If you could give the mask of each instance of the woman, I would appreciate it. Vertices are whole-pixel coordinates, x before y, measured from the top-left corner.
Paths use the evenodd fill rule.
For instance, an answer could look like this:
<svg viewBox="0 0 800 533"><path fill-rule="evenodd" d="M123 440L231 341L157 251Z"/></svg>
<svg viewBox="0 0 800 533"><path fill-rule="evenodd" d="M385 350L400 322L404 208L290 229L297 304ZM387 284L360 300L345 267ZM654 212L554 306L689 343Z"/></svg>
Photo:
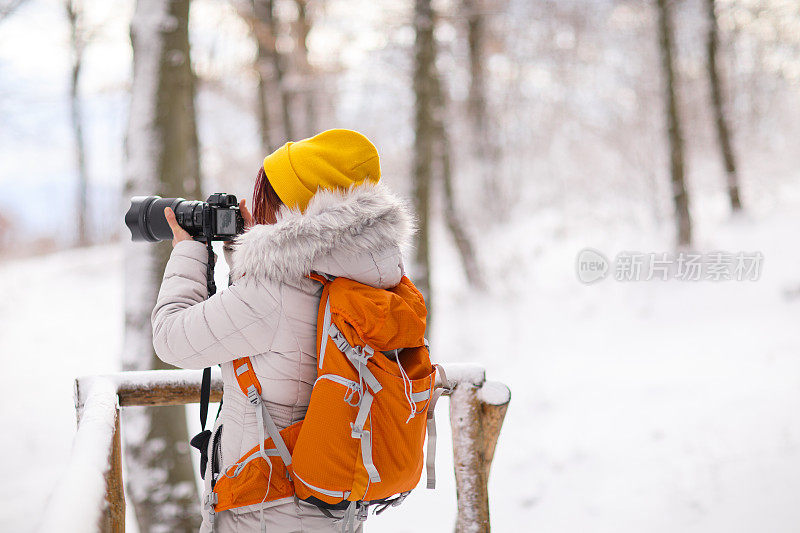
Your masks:
<svg viewBox="0 0 800 533"><path fill-rule="evenodd" d="M383 289L397 285L404 273L400 249L413 233L410 213L403 203L379 184L380 170L377 150L365 136L349 130L331 130L297 143L288 143L266 158L255 185L252 217L242 200L240 205L249 229L235 241L231 255L232 286L208 299L206 285L207 249L181 229L169 207L165 213L174 233L173 249L152 316L154 348L161 360L189 370L221 364L225 401L213 432L220 432L223 470L257 444L259 435L255 413L237 384L231 361L249 355L262 387L262 397L279 430L304 418L316 374L316 321L321 292L320 284L305 277L312 271L331 276L342 276ZM268 532L338 531L342 511L325 512L308 503L288 498L265 504L221 512L215 518L215 532L261 532L260 520L265 521ZM204 512L202 531L210 530L208 515ZM205 492L209 493L211 475L205 475Z"/></svg>

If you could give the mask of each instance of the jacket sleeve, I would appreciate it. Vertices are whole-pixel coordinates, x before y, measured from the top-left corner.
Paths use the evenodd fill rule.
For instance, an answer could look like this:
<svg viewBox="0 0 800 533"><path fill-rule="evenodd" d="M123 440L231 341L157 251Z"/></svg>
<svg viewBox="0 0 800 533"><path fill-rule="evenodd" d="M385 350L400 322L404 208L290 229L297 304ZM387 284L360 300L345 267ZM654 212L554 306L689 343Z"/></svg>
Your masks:
<svg viewBox="0 0 800 533"><path fill-rule="evenodd" d="M277 325L281 306L278 286L243 277L228 288L207 299L206 273L207 250L204 244L190 239L176 244L167 264L155 307L152 313L153 344L157 355L165 362L182 368L199 369L233 360L239 357L250 356L268 351Z"/></svg>

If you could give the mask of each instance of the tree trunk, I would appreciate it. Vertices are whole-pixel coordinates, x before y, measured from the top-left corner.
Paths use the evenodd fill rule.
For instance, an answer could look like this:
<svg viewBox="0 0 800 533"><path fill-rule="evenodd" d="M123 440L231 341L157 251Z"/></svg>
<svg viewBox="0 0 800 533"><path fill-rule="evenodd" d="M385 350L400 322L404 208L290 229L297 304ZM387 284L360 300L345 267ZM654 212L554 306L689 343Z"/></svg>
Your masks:
<svg viewBox="0 0 800 533"><path fill-rule="evenodd" d="M434 100L436 91L434 70L435 66L434 15L430 0L415 0L414 25L416 36L414 54L413 86L415 97L414 127L415 131L413 171L414 204L418 220L419 235L416 253L415 283L425 298L429 311L429 317L432 316L431 271L429 238L430 228L430 195L434 154L435 126L433 115Z"/></svg>
<svg viewBox="0 0 800 533"><path fill-rule="evenodd" d="M476 256L473 245L457 212L454 195L452 188L452 174L449 141L445 130L441 128L437 145L439 162L441 166L444 200L444 214L447 227L452 236L461 260L462 266L468 281L473 287L483 290L486 286Z"/></svg>
<svg viewBox="0 0 800 533"><path fill-rule="evenodd" d="M291 97L289 89L286 87L284 58L277 48L276 44L279 28L278 20L275 11L274 0L253 0L255 18L252 22L255 37L266 54L264 64L272 63L270 78L278 89L281 103L284 141L294 140L294 127L291 110ZM265 106L268 100L266 95L264 91L260 95ZM278 145L283 144L279 141Z"/></svg>
<svg viewBox="0 0 800 533"><path fill-rule="evenodd" d="M271 137L269 103L269 93L268 82L270 78L269 71L271 67L271 54L268 50L265 44L265 39L261 39L256 36L257 53L254 65L258 80L257 91L257 112L259 127L263 155L271 153L277 147L271 142ZM253 0L252 4L253 12L253 20L257 20L259 7L258 0ZM254 29L254 35L256 35L256 30Z"/></svg>
<svg viewBox="0 0 800 533"><path fill-rule="evenodd" d="M467 34L469 61L470 82L468 96L468 112L475 132L481 132L485 130L487 121L484 60L485 21L479 7L480 0L462 0L462 6L467 22Z"/></svg>
<svg viewBox="0 0 800 533"><path fill-rule="evenodd" d="M707 53L707 65L714 117L721 153L726 174L726 181L729 199L732 211L736 212L742 209L739 188L739 182L729 126L724 110L724 91L718 69L717 58L717 52L719 44L718 25L715 9L715 0L705 0L708 18Z"/></svg>
<svg viewBox="0 0 800 533"><path fill-rule="evenodd" d="M295 52L297 70L302 82L302 92L304 103L304 126L303 137L310 137L316 133L317 112L316 107L316 82L313 70L309 62L307 40L311 27L311 23L308 13L308 0L295 0L298 13L295 29L296 45Z"/></svg>
<svg viewBox="0 0 800 533"><path fill-rule="evenodd" d="M168 197L200 198L199 158L194 105L194 76L191 67L188 33L189 0L138 0L131 24L131 38L134 61L131 107L126 144L126 196L157 194ZM131 408L125 410L126 461L129 474L129 495L135 507L139 529L144 533L156 531L197 531L200 519L196 483L189 450L185 407L163 407L155 409ZM125 288L126 326L123 359L124 369L133 370L169 367L156 357L153 349L150 316L158 291L163 270L171 250L168 241L157 244L127 243L125 253Z"/></svg>
<svg viewBox="0 0 800 533"><path fill-rule="evenodd" d="M436 70L436 49L434 36L435 16L430 0L415 0L414 24L416 33L413 85L415 96L414 191L414 199L420 232L416 255L416 282L426 300L429 311L429 321L432 316L430 242L430 208L431 184L435 177L442 177L446 224L453 237L468 279L473 285L484 287L472 245L457 215L451 182L452 172L449 141L445 124L446 101L444 92Z"/></svg>
<svg viewBox="0 0 800 533"><path fill-rule="evenodd" d="M0 4L0 23L2 23L5 19L9 17L23 4L28 0L6 0Z"/></svg>
<svg viewBox="0 0 800 533"><path fill-rule="evenodd" d="M489 115L486 91L485 49L486 37L486 22L483 10L483 0L462 0L462 8L467 21L467 37L470 79L467 103L467 113L469 118L471 133L471 142L475 164L479 171L486 206L495 217L502 217L504 212L504 195L500 188L502 182L498 179L499 155L499 148L494 141L492 133L492 126Z"/></svg>
<svg viewBox="0 0 800 533"><path fill-rule="evenodd" d="M682 131L678 111L678 106L676 90L676 80L673 57L674 53L673 30L670 9L670 0L657 0L659 36L664 84L665 109L668 128L668 143L669 147L671 180L676 217L677 229L677 242L679 246L687 246L691 244L692 234L688 192L686 187Z"/></svg>
<svg viewBox="0 0 800 533"><path fill-rule="evenodd" d="M440 78L434 76L435 93L433 114L435 127L435 159L438 164L437 172L441 175L443 188L445 223L452 236L459 254L465 274L469 283L479 289L485 289L485 285L473 246L464 226L463 221L458 214L452 184L452 176L451 153L448 133L444 120L447 108L445 95Z"/></svg>
<svg viewBox="0 0 800 533"><path fill-rule="evenodd" d="M70 115L74 141L75 160L78 179L77 202L77 227L78 231L77 240L79 246L84 246L89 243L87 218L88 214L87 196L88 192L88 175L86 166L85 145L83 131L83 122L79 89L85 40L84 30L82 23L81 9L75 0L66 0L65 6L70 29L70 44L72 60L70 82Z"/></svg>

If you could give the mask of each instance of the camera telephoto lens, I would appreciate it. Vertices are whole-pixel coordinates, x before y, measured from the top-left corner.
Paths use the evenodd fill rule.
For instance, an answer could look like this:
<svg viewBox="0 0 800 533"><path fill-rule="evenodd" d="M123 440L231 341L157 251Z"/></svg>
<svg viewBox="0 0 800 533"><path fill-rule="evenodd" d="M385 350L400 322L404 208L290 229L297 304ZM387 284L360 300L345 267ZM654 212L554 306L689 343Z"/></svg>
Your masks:
<svg viewBox="0 0 800 533"><path fill-rule="evenodd" d="M131 232L133 241L141 241L156 242L162 240L171 240L173 235L164 215L164 208L169 207L177 213L179 209L183 210L181 204L192 204L200 202L188 202L182 198L162 198L158 196L139 196L131 198L131 206L125 216L125 222Z"/></svg>

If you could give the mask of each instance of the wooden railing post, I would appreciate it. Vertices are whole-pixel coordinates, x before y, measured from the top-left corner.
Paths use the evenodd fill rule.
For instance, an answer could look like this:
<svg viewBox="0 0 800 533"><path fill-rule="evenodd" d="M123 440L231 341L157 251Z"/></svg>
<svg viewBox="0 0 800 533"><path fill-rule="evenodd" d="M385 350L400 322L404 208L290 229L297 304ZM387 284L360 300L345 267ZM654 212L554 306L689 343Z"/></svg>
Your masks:
<svg viewBox="0 0 800 533"><path fill-rule="evenodd" d="M105 489L105 500L104 507L99 519L98 530L103 533L125 533L125 514L126 508L122 464L122 459L120 417L120 401L117 393L114 411L114 426L108 449L108 470L104 473ZM74 390L77 426L80 429L87 399L92 385L95 381L91 378L79 378L75 380ZM117 392L118 385L109 379L105 378Z"/></svg>
<svg viewBox="0 0 800 533"><path fill-rule="evenodd" d="M109 468L105 475L106 489L106 507L101 519L101 532L106 533L125 533L125 502L122 465L120 422L120 409L117 405L114 431L109 454Z"/></svg>
<svg viewBox="0 0 800 533"><path fill-rule="evenodd" d="M510 399L510 389L501 383L485 382L485 371L480 367L473 365L449 365L447 369L450 381L456 383L450 398L450 415L452 428L454 463L456 482L458 510L455 533L488 533L490 529L488 490L488 477L498 437Z"/></svg>

